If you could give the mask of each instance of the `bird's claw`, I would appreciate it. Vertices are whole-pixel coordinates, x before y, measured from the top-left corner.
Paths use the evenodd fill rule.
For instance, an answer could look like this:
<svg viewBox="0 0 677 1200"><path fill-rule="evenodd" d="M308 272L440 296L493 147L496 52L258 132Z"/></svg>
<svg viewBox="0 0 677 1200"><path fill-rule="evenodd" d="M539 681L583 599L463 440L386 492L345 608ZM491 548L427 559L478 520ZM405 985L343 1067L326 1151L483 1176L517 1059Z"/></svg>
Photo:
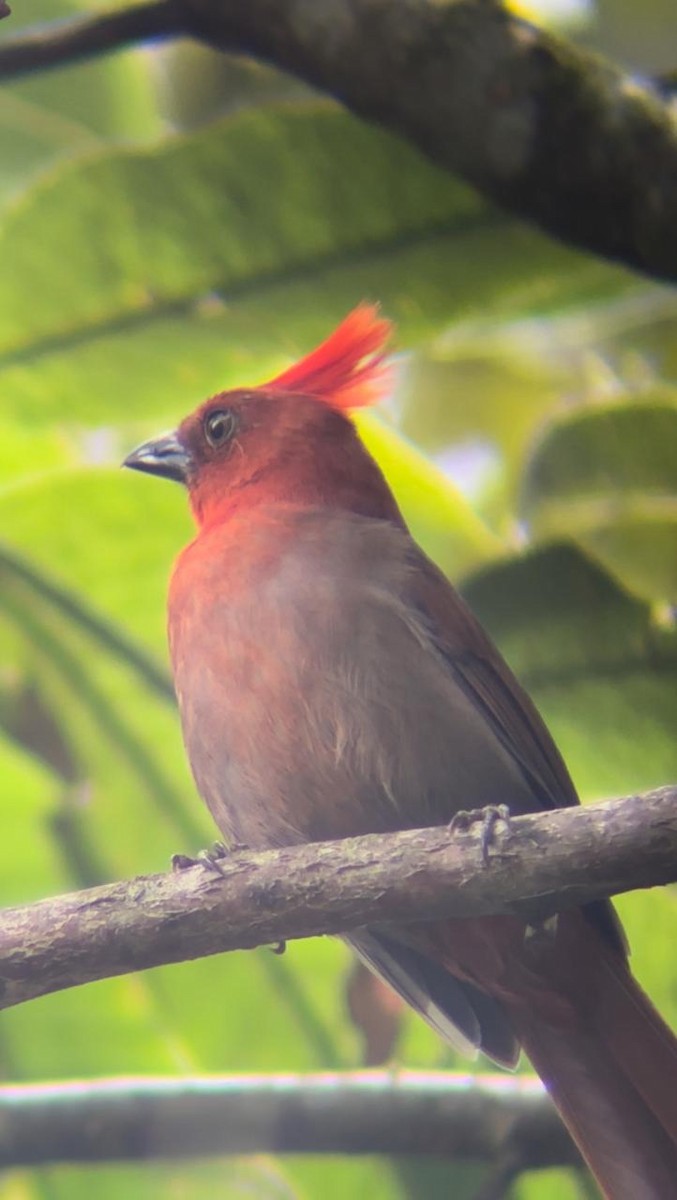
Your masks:
<svg viewBox="0 0 677 1200"><path fill-rule="evenodd" d="M452 834L468 831L471 826L477 823L481 823L480 841L482 862L487 866L489 859L489 852L496 825L501 821L509 825L510 820L510 812L508 806L504 805L489 805L483 808L471 810L459 810L448 824L448 831Z"/></svg>
<svg viewBox="0 0 677 1200"><path fill-rule="evenodd" d="M197 861L208 870L221 876L225 874L223 866L224 859L228 858L229 852L223 843L216 841L210 849L204 849L199 852L197 856Z"/></svg>
<svg viewBox="0 0 677 1200"><path fill-rule="evenodd" d="M279 956L286 952L286 940L282 940L277 943L269 947L272 953Z"/></svg>
<svg viewBox="0 0 677 1200"><path fill-rule="evenodd" d="M222 842L216 841L210 849L201 850L194 858L181 854L174 854L171 859L173 871L184 870L197 865L201 865L211 871L220 875L224 875L223 860L227 859L234 851L246 848L239 845L227 846Z"/></svg>

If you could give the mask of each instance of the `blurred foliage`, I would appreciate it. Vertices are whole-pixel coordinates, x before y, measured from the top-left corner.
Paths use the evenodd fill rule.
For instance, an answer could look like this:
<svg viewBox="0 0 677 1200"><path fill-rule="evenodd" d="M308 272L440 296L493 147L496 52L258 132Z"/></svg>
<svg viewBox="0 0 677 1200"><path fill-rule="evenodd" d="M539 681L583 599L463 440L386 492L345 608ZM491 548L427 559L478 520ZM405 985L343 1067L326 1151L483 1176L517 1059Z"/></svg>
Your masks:
<svg viewBox="0 0 677 1200"><path fill-rule="evenodd" d="M585 799L677 780L677 642L672 615L677 585L677 303L673 292L564 248L504 217L397 140L361 124L268 69L184 47L147 49L5 86L0 107L0 768L3 776L0 903L14 904L74 886L165 867L173 851L191 852L214 834L189 780L166 672L164 593L172 558L191 532L181 490L116 471L118 460L139 438L172 424L207 393L262 381L321 337L361 298L379 299L398 325L398 388L385 412L360 418L361 432L382 463L417 537L464 590L551 723ZM49 998L1 1015L0 1070L9 1081L157 1071L296 1069L358 1065L370 1014L352 1024L346 991L349 963L342 945L320 941L292 946L282 959L264 951L182 965ZM382 1160L258 1159L207 1164L14 1173L0 1182L0 1197L213 1197L368 1197L375 1200L471 1194L479 1173ZM637 973L669 1018L677 1021L677 973L673 955L674 898L666 891L622 900ZM574 5L581 36L631 55L640 11L623 0L601 0L599 7ZM672 6L649 0L641 8L642 54L637 71L664 64ZM410 1066L455 1061L419 1021L405 1017L397 1057ZM585 1193L576 1177L550 1171L518 1183L515 1200L567 1200ZM7 33L77 6L27 0L6 25Z"/></svg>

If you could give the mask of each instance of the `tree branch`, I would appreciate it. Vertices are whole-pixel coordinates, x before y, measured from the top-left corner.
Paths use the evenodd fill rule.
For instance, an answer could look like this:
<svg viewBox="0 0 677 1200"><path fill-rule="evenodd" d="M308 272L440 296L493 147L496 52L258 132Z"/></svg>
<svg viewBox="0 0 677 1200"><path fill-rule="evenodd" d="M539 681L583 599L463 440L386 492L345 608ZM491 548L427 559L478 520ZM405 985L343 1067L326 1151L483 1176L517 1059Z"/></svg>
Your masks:
<svg viewBox="0 0 677 1200"><path fill-rule="evenodd" d="M580 1165L580 1159L540 1082L530 1076L463 1075L439 1071L423 1072L346 1072L342 1073L189 1077L149 1077L0 1087L0 1166L4 1168L54 1163L162 1159L263 1152L349 1154L431 1154L465 1160L493 1162L507 1153L524 1167Z"/></svg>
<svg viewBox="0 0 677 1200"><path fill-rule="evenodd" d="M441 165L462 176L503 207L542 226L554 236L665 279L677 278L677 125L666 89L628 74L606 61L518 18L490 0L459 0L450 4L433 4L426 0L327 0L313 6L304 0L161 0L106 14L75 19L6 41L0 48L0 79L110 51L150 37L189 34L219 49L252 55L290 72L334 96L359 115L401 133Z"/></svg>
<svg viewBox="0 0 677 1200"><path fill-rule="evenodd" d="M117 51L138 43L152 39L166 39L179 36L186 31L185 4L180 0L154 0L125 8L42 24L21 34L6 39L0 46L0 79L6 80L49 68L75 64L80 61ZM0 16L9 14L2 12L0 0Z"/></svg>
<svg viewBox="0 0 677 1200"><path fill-rule="evenodd" d="M482 862L481 823L463 834L431 829L302 846L267 853L235 852L224 863L222 876L201 866L172 874L141 877L4 911L0 916L0 1008L86 982L172 962L303 937L344 932L367 923L511 913L535 922L558 910L618 892L677 881L677 788L590 806L519 817L495 829L488 865Z"/></svg>

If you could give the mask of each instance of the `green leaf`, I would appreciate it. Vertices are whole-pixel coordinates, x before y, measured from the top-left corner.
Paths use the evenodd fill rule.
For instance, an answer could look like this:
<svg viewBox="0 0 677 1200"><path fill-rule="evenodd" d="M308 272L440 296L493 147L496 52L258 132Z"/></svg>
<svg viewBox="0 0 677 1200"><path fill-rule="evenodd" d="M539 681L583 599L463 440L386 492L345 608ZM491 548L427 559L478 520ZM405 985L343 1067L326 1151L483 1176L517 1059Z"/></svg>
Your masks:
<svg viewBox="0 0 677 1200"><path fill-rule="evenodd" d="M271 282L317 264L330 266L337 256L391 245L395 237L429 238L451 218L455 225L477 207L471 196L389 138L365 128L328 108L312 113L296 111L247 112L199 134L170 140L153 151L113 152L56 172L32 193L5 224L1 245L5 268L0 286L0 310L3 314L1 347L6 354L32 346L38 341L83 338L122 320L138 324L182 310L216 289L250 289L255 282ZM358 170L371 204L355 193L340 203L334 187L346 169ZM65 256L76 265L66 288L55 263ZM101 236L83 240L82 227L96 213ZM414 180L402 179L395 189L401 167L416 165ZM33 286L38 275L44 285L38 293ZM34 231L32 246L24 231Z"/></svg>
<svg viewBox="0 0 677 1200"><path fill-rule="evenodd" d="M522 512L534 537L544 540L565 536L573 538L629 588L650 600L673 603L677 597L677 394L664 388L662 394L580 408L561 414L551 421L533 452L525 472L522 493Z"/></svg>
<svg viewBox="0 0 677 1200"><path fill-rule="evenodd" d="M306 1200L306 1194L294 1186L285 1165L265 1154L249 1158L221 1158L214 1161L176 1161L166 1164L149 1161L135 1164L97 1165L91 1167L65 1166L42 1172L49 1189L45 1200L71 1200L75 1197L89 1197L95 1194L98 1200L144 1200L192 1200L217 1197L221 1200ZM22 1195L15 1200L25 1200Z"/></svg>
<svg viewBox="0 0 677 1200"><path fill-rule="evenodd" d="M133 669L139 681L149 687L164 699L173 702L174 692L168 673L138 645L129 638L122 629L105 620L86 601L48 577L19 554L0 544L0 576L24 585L33 599L37 599L47 610L51 610L91 637L104 650Z"/></svg>
<svg viewBox="0 0 677 1200"><path fill-rule="evenodd" d="M482 437L500 449L510 462L520 457L528 435L539 417L556 403L565 378L563 370L544 353L532 337L528 342L516 327L504 324L498 311L495 320L461 322L414 357L405 375L403 429L431 450ZM549 320L543 315L540 326L544 333Z"/></svg>
<svg viewBox="0 0 677 1200"><path fill-rule="evenodd" d="M101 147L104 135L124 138L147 137L159 134L160 124L154 109L148 58L140 51L70 66L68 71L37 73L3 84L0 111L0 143L2 154L2 172L0 176L0 199L16 195L37 173L58 160ZM86 3L73 3L66 0L25 0L12 11L11 31L14 36L35 27L36 23L74 15L87 8Z"/></svg>
<svg viewBox="0 0 677 1200"><path fill-rule="evenodd" d="M393 137L362 125L330 107L304 105L243 112L199 133L167 140L152 150L117 151L59 168L32 190L5 220L0 235L0 372L7 411L29 421L122 421L156 412L180 414L193 400L225 387L259 382L320 337L359 299L375 296L400 323L405 343L439 331L457 312L482 311L489 298L507 311L537 311L553 287L562 295L638 286L629 275L590 262L517 225L508 226L472 194ZM97 238L81 237L95 223Z"/></svg>
<svg viewBox="0 0 677 1200"><path fill-rule="evenodd" d="M58 804L60 791L58 782L43 765L14 743L0 736L0 769L3 781L3 800L6 810L3 829L2 891L5 902L11 895L16 903L39 899L42 888L55 891L62 890L66 885L66 878L54 848L50 832L50 819Z"/></svg>
<svg viewBox="0 0 677 1200"><path fill-rule="evenodd" d="M21 420L13 421L9 415L3 413L1 426L2 432L0 439L0 494L5 487L18 479L40 474L45 471L74 465L79 462L79 453L75 440L67 435L65 431L48 424L37 430Z"/></svg>
<svg viewBox="0 0 677 1200"><path fill-rule="evenodd" d="M583 795L618 795L662 784L677 776L677 743L672 735L677 714L677 631L655 623L651 607L625 592L608 574L572 546L550 546L488 568L466 582L464 594L550 722Z"/></svg>

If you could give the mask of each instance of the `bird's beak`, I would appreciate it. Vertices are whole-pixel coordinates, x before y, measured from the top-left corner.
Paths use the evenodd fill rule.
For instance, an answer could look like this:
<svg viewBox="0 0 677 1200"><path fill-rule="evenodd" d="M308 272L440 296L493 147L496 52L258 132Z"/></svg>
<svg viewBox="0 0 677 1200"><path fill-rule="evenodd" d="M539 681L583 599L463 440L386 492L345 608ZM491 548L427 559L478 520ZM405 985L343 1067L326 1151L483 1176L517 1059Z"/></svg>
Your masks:
<svg viewBox="0 0 677 1200"><path fill-rule="evenodd" d="M179 440L176 432L172 432L144 443L131 452L123 461L123 466L174 480L186 484L192 462L189 453Z"/></svg>

